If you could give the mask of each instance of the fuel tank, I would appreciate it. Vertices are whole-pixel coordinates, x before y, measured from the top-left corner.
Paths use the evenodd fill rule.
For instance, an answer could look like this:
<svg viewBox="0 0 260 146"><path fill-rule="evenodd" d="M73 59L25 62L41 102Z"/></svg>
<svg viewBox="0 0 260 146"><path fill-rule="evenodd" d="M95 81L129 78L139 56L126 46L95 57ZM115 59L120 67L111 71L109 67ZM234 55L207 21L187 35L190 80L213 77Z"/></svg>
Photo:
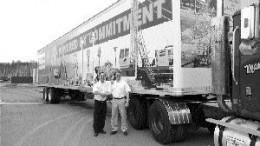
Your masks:
<svg viewBox="0 0 260 146"><path fill-rule="evenodd" d="M214 133L214 140L215 146L260 146L260 137L250 134L249 135L246 131L244 132L237 130L231 129L233 128L229 128L222 126L216 126ZM226 117L221 120L221 121L227 123L236 125L247 129L260 131L260 123L256 121L252 121L239 118L231 117Z"/></svg>

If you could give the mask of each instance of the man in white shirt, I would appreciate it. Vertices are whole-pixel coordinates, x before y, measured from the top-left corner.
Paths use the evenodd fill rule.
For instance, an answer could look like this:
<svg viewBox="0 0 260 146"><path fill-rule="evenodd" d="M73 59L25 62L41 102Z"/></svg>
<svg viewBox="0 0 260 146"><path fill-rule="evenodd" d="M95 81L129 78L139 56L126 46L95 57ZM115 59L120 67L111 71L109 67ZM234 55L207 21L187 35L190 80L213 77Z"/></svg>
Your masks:
<svg viewBox="0 0 260 146"><path fill-rule="evenodd" d="M121 80L121 71L118 70L116 73L116 80L113 82L112 87L112 92L113 100L111 101L112 105L112 115L111 119L112 131L109 135L113 135L117 133L118 127L118 110L119 110L121 117L121 129L124 135L126 136L128 135L127 130L128 128L126 118L127 118L126 111L126 107L130 106L129 105L129 93L131 89L125 81Z"/></svg>
<svg viewBox="0 0 260 146"><path fill-rule="evenodd" d="M106 76L104 72L100 72L99 75L99 82L98 82L93 86L94 102L94 117L93 121L94 137L98 136L99 133L103 134L107 134L106 133L103 129L105 125L105 122L107 110L107 106L106 99L107 101L107 96L111 94L111 87L110 83L105 81L105 78Z"/></svg>

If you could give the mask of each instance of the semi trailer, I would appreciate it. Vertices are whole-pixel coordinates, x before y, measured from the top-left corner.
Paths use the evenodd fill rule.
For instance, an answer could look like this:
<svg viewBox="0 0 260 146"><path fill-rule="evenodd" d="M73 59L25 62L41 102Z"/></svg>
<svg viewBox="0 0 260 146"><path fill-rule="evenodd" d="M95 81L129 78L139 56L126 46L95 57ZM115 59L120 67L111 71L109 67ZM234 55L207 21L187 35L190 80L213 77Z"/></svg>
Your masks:
<svg viewBox="0 0 260 146"><path fill-rule="evenodd" d="M226 55L230 55L230 47L229 36L231 23L230 13L241 6L238 0L144 0L119 0L112 5L49 44L38 51L38 80L39 86L43 87L43 99L50 103L58 103L63 95L68 95L74 100L84 100L93 97L92 86L96 81L97 74L102 70L106 70L108 83L113 79L113 72L117 69L122 70L122 79L126 81L131 88L129 106L127 110L128 120L134 129L150 128L155 140L162 144L184 140L188 133L189 129L197 129L201 127L207 127L212 133L216 125L204 120L208 118L219 120L227 115L217 104L219 93L231 91L228 80L230 69Z"/></svg>

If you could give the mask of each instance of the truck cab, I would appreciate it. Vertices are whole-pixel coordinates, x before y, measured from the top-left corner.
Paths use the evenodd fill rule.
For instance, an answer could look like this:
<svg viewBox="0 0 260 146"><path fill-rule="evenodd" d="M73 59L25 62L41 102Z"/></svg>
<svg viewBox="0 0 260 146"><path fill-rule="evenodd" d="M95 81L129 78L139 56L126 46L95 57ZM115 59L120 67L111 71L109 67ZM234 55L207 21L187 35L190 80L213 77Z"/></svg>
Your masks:
<svg viewBox="0 0 260 146"><path fill-rule="evenodd" d="M245 8L241 10L241 12L236 13L233 17L235 29L234 33L234 46L233 55L234 53L233 62L233 73L232 92L233 98L235 111L241 116L247 118L251 118L256 120L260 120L260 59L260 49L259 28L258 30L259 24L259 7L254 5Z"/></svg>
<svg viewBox="0 0 260 146"><path fill-rule="evenodd" d="M230 90L226 90L226 94L219 94L217 97L220 108L229 115L221 120L207 119L207 121L216 124L214 135L214 142L216 146L225 145L231 146L242 145L260 145L260 47L259 24L259 5L251 5L234 14L233 17L233 37L231 51L231 55L221 65L230 64L231 75L227 72L223 72L227 78L227 82L226 87L230 87ZM227 96L230 100L231 106L228 105L225 99Z"/></svg>

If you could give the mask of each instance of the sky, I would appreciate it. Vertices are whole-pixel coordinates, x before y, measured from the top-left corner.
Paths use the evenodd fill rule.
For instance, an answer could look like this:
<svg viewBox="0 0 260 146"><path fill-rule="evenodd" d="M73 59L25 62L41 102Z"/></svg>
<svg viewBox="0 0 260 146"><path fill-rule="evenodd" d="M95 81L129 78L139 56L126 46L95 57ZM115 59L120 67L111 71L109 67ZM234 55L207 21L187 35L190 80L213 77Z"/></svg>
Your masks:
<svg viewBox="0 0 260 146"><path fill-rule="evenodd" d="M4 62L21 61L37 61L37 51L79 25L101 11L108 7L112 4L118 0L1 0L0 3L0 63Z"/></svg>

